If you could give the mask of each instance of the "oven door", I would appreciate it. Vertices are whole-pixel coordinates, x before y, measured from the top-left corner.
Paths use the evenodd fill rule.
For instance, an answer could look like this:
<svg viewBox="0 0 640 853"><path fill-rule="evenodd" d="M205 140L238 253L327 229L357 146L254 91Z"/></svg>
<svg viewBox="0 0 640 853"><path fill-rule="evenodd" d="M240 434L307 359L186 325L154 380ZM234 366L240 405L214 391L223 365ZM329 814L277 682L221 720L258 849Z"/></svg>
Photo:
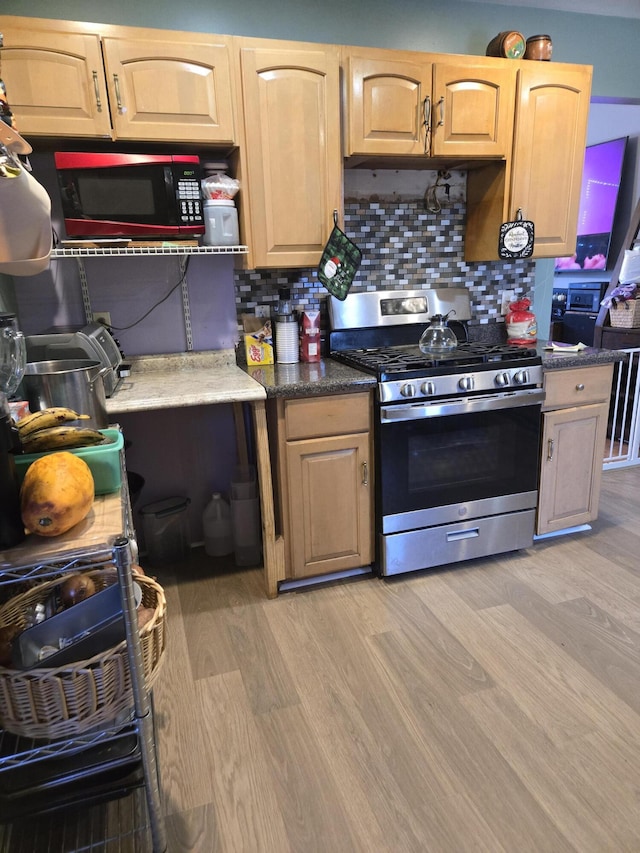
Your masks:
<svg viewBox="0 0 640 853"><path fill-rule="evenodd" d="M514 511L535 508L537 501L541 408L545 393L540 389L525 389L520 391L427 403L402 403L380 407L378 453L378 504L382 534L394 533Z"/></svg>

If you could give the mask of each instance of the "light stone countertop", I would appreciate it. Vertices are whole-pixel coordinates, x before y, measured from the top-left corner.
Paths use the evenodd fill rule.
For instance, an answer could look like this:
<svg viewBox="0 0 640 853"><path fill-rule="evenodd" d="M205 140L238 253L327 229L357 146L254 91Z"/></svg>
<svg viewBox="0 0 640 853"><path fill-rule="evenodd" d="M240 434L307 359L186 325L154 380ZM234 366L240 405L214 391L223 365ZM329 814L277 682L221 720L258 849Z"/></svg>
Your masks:
<svg viewBox="0 0 640 853"><path fill-rule="evenodd" d="M106 400L107 414L121 413L224 403L249 402L266 399L266 389L236 365L235 350L227 350L144 356L134 356L127 359L131 364L131 375L123 378L114 394Z"/></svg>

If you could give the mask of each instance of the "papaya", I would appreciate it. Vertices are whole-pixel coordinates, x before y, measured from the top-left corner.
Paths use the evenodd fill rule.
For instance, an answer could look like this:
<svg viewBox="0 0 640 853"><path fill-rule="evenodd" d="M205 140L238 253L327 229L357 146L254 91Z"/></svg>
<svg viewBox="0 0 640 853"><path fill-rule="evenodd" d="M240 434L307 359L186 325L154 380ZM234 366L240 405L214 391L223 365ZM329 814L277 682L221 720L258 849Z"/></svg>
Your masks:
<svg viewBox="0 0 640 853"><path fill-rule="evenodd" d="M93 476L87 462L69 451L60 451L47 454L35 460L27 469L20 491L21 515L23 523L27 532L47 537L57 536L69 530L87 516L93 504L95 489Z"/></svg>

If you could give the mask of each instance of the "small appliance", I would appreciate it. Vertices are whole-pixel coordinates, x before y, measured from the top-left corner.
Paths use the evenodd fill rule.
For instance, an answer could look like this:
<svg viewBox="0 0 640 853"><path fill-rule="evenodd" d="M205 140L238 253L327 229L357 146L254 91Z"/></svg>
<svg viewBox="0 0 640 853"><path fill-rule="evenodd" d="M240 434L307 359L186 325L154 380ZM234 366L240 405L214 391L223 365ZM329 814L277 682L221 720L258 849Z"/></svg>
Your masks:
<svg viewBox="0 0 640 853"><path fill-rule="evenodd" d="M91 360L99 362L106 371L102 374L106 398L110 397L116 390L122 377L128 373L128 367L124 361L124 355L117 340L106 326L94 321L82 327L72 327L52 328L45 333L26 337L27 361L34 362L76 359Z"/></svg>
<svg viewBox="0 0 640 853"><path fill-rule="evenodd" d="M592 346L594 341L594 332L601 301L608 286L608 282L590 281L584 281L568 284L566 308L562 317L562 341L571 344L583 343L588 346Z"/></svg>
<svg viewBox="0 0 640 853"><path fill-rule="evenodd" d="M161 238L187 238L205 233L201 193L201 174L199 158L195 155L177 154L133 154L102 152L55 152L55 159L67 237L73 238L112 238L116 237Z"/></svg>

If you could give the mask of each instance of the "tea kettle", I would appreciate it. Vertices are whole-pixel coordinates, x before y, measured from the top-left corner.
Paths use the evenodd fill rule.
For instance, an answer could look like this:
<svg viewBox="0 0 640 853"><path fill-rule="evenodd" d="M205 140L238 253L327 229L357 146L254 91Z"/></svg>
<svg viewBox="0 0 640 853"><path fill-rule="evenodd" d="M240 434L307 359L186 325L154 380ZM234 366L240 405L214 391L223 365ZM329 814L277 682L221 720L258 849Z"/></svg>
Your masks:
<svg viewBox="0 0 640 853"><path fill-rule="evenodd" d="M457 347L458 341L454 332L447 324L447 320L451 314L456 314L453 309L445 315L436 314L431 317L430 323L424 331L419 342L419 348L423 353L436 355L449 353Z"/></svg>

